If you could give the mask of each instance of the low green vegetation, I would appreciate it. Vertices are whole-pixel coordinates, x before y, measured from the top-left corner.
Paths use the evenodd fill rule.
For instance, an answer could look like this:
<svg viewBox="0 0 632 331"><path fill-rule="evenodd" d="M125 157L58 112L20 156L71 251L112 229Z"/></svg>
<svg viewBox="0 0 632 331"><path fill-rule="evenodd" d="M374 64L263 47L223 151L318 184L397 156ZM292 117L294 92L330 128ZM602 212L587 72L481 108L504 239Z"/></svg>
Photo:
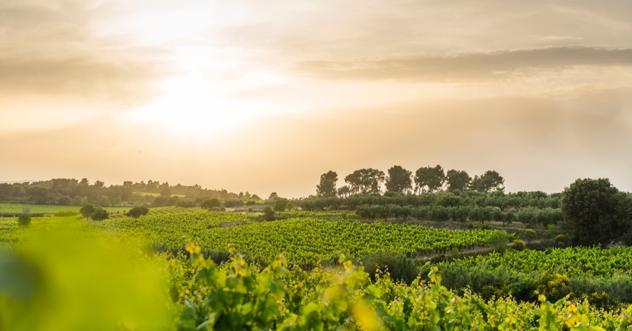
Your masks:
<svg viewBox="0 0 632 331"><path fill-rule="evenodd" d="M182 209L176 209L171 213L152 213L137 220L124 218L111 220L102 224L107 228L119 230L150 238L158 245L166 249L174 251L180 250L189 242L199 243L204 250L215 251L225 250L230 244L254 259L270 262L279 254L285 254L289 262L299 264L314 264L320 261L335 261L342 254L354 258L377 253L390 253L414 257L419 253L468 247L487 244L500 232L489 230L477 230L465 231L436 229L415 225L405 225L385 223L365 223L344 219L332 220L307 217L286 219L268 222L257 222L259 215Z"/></svg>
<svg viewBox="0 0 632 331"><path fill-rule="evenodd" d="M457 295L443 286L440 275L433 268L428 283L416 281L409 285L395 282L387 276L380 276L374 281L360 268L354 267L350 261L343 262L341 271L324 271L320 269L309 271L289 267L282 259L277 259L264 269L249 264L236 254L220 267L200 256L200 247L188 246L191 256L190 269L183 265L181 274L187 274L177 286L178 301L186 303L177 322L178 330L220 329L225 330L250 329L313 330L347 329L352 330L607 330L628 330L632 324L632 307L607 312L593 308L585 302L561 300L551 304L542 294L538 303L520 303L511 298L484 299L472 294Z"/></svg>
<svg viewBox="0 0 632 331"><path fill-rule="evenodd" d="M597 247L571 247L539 251L533 250L511 250L501 253L495 252L490 254L460 259L440 264L439 268L447 287L457 290L470 289L486 297L511 295L517 299L535 301L539 294L547 294L550 299L560 299L568 295L579 298L585 298L594 303L602 305L613 305L623 303L632 303L632 247L602 249Z"/></svg>
<svg viewBox="0 0 632 331"><path fill-rule="evenodd" d="M502 177L490 171L472 179L462 170L449 170L441 183L439 167L426 167L414 173L396 165L384 173L374 169L362 169L347 176L348 191L335 189L336 173L324 173L318 186L319 197L297 200L283 199L273 192L265 202L251 204L243 195L225 200L214 197L176 202L171 207L157 207L153 202L104 208L105 204L85 204L81 207L13 204L0 205L10 217L0 218L0 329L39 331L55 324L56 330L88 330L100 325L116 325L122 329L181 330L241 329L320 330L338 329L353 330L632 330L632 247L611 247L629 243L632 209L630 195L618 191L606 180L577 180L561 196L537 192L504 194ZM115 252L111 257L99 244L74 246L72 241L103 240L114 242ZM146 270L155 275L170 274L169 280L145 291ZM102 307L117 307L105 316L97 310L73 304L97 299ZM170 185L159 185L162 189L154 199L170 204L175 197ZM61 309L59 322L40 308L54 305ZM52 243L49 237L61 228L74 234ZM125 291L138 295L138 302L126 306ZM136 309L153 296L151 309L148 313ZM595 247L549 247L586 243ZM97 276L102 265L107 265L114 270ZM379 189L381 181L386 181L388 192L382 195ZM136 262L147 263L145 270L136 270ZM126 266L117 268L119 258ZM162 319L150 318L159 313Z"/></svg>

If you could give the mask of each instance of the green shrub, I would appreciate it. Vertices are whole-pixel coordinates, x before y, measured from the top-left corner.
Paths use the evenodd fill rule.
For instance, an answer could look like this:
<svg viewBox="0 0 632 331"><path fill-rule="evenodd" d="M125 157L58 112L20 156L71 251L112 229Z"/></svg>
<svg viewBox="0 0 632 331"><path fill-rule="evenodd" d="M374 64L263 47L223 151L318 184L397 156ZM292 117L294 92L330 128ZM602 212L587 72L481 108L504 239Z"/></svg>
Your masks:
<svg viewBox="0 0 632 331"><path fill-rule="evenodd" d="M504 251L509 240L510 239L508 234L503 232L497 231L492 234L488 242L495 250L500 251Z"/></svg>
<svg viewBox="0 0 632 331"><path fill-rule="evenodd" d="M527 246L525 241L523 240L517 239L512 241L512 248L518 250L522 250L526 249Z"/></svg>
<svg viewBox="0 0 632 331"><path fill-rule="evenodd" d="M275 219L276 218L276 214L274 210L270 206L266 206L263 212L264 214L263 216L266 221L271 221Z"/></svg>
<svg viewBox="0 0 632 331"><path fill-rule="evenodd" d="M396 255L384 253L365 257L362 262L366 270L374 279L377 272L387 272L392 279L410 284L419 274L419 270L414 260L402 255Z"/></svg>
<svg viewBox="0 0 632 331"><path fill-rule="evenodd" d="M80 210L81 215L85 218L90 218L93 213L94 213L95 209L95 207L94 206L90 204L87 204L83 206L82 207Z"/></svg>
<svg viewBox="0 0 632 331"><path fill-rule="evenodd" d="M136 206L138 207L134 207L127 212L127 215L134 218L137 218L144 215L148 214L149 210L147 207L141 206Z"/></svg>
<svg viewBox="0 0 632 331"><path fill-rule="evenodd" d="M108 219L109 215L107 211L105 209L98 207L96 208L95 208L93 212L90 216L91 219L97 221Z"/></svg>
<svg viewBox="0 0 632 331"><path fill-rule="evenodd" d="M534 229L528 228L529 229L525 229L524 232L525 237L531 240L537 237L537 233Z"/></svg>
<svg viewBox="0 0 632 331"><path fill-rule="evenodd" d="M29 225L31 221L31 217L30 214L26 213L23 213L18 216L18 223L20 226L25 227Z"/></svg>
<svg viewBox="0 0 632 331"><path fill-rule="evenodd" d="M220 200L215 198L214 199L210 199L204 200L201 204L201 208L207 209L209 210L213 210L221 207L222 204Z"/></svg>

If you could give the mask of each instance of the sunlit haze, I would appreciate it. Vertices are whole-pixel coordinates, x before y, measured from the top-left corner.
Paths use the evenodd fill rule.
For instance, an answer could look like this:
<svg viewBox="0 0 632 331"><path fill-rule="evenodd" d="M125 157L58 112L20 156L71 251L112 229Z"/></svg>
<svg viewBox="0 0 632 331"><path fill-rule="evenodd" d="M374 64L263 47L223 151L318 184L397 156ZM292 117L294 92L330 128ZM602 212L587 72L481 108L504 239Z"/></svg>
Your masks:
<svg viewBox="0 0 632 331"><path fill-rule="evenodd" d="M438 164L478 174L492 168L505 176L507 190L540 190L557 193L577 177L608 177L621 189L632 191L632 2L625 0L602 1L339 1L192 1L0 0L0 181L36 180L65 177L99 179L111 184L151 179L235 191L251 191L266 197L272 190L291 197L313 194L321 172L336 170L341 178L355 169L370 167L385 170L397 163L409 169Z"/></svg>

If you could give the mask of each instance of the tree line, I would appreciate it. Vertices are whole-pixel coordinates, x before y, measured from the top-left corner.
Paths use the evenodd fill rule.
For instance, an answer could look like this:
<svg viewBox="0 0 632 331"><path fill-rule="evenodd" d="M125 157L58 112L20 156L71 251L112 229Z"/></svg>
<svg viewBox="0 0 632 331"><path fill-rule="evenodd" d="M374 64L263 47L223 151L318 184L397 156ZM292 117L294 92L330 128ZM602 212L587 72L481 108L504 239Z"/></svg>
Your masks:
<svg viewBox="0 0 632 331"><path fill-rule="evenodd" d="M380 169L368 168L358 169L344 177L345 185L337 188L338 174L334 171L329 171L322 174L316 191L319 197L346 197L357 194L381 194L383 186L387 192L396 193L413 193L417 194L437 192L443 190L450 192L461 192L470 190L480 192L504 192L504 179L496 170L489 170L480 175L471 176L464 170L451 169L445 172L441 165L421 167L414 172L397 165L388 169L387 174Z"/></svg>
<svg viewBox="0 0 632 331"><path fill-rule="evenodd" d="M98 180L92 183L85 178L80 180L62 178L43 181L16 183L0 183L0 201L11 203L45 204L58 205L75 205L92 204L102 206L119 206L150 205L155 206L178 205L185 207L199 206L203 200L216 199L229 204L246 204L250 201L262 201L257 195L246 192L235 193L224 190L205 189L198 185L187 186L179 184L171 185L167 182L152 181L142 182L125 181L122 185L107 185L103 182Z"/></svg>

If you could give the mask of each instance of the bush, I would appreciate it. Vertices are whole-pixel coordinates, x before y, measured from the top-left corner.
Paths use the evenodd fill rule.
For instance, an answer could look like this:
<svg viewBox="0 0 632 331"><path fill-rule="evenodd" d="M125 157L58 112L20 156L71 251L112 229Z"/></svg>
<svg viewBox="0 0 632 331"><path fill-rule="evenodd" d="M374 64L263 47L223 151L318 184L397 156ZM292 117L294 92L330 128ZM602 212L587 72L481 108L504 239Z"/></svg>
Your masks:
<svg viewBox="0 0 632 331"><path fill-rule="evenodd" d="M276 217L275 211L270 206L266 206L263 212L264 212L264 216L263 214L265 220L270 221L274 220Z"/></svg>
<svg viewBox="0 0 632 331"><path fill-rule="evenodd" d="M560 235L556 235L554 239L557 244L562 245L566 244L567 240L567 239L566 235L562 234L558 234Z"/></svg>
<svg viewBox="0 0 632 331"><path fill-rule="evenodd" d="M365 257L362 262L367 272L375 279L376 274L381 271L388 273L392 279L410 284L419 274L419 270L414 260L402 255L395 255L383 253L384 254L379 254Z"/></svg>
<svg viewBox="0 0 632 331"><path fill-rule="evenodd" d="M205 200L201 203L201 207L205 209L209 209L210 210L215 209L221 207L222 204L220 200L215 198L213 199L209 199Z"/></svg>
<svg viewBox="0 0 632 331"><path fill-rule="evenodd" d="M148 214L149 210L147 207L141 206L136 206L138 207L134 207L128 211L127 215L134 218L137 218L144 215Z"/></svg>
<svg viewBox="0 0 632 331"><path fill-rule="evenodd" d="M243 201L238 199L234 199L232 200L228 200L224 202L225 207L228 208L233 208L243 206Z"/></svg>
<svg viewBox="0 0 632 331"><path fill-rule="evenodd" d="M535 239L537 235L537 232L533 229L532 229L529 228L524 230L524 235L530 240Z"/></svg>
<svg viewBox="0 0 632 331"><path fill-rule="evenodd" d="M282 198L275 198L273 203L273 207L275 211L284 211L289 208L290 202L288 199Z"/></svg>
<svg viewBox="0 0 632 331"><path fill-rule="evenodd" d="M525 241L523 240L517 239L512 241L512 248L518 250L522 250L526 249L527 246Z"/></svg>
<svg viewBox="0 0 632 331"><path fill-rule="evenodd" d="M31 221L31 217L30 214L26 213L23 213L18 216L18 223L20 226L25 227L29 225Z"/></svg>
<svg viewBox="0 0 632 331"><path fill-rule="evenodd" d="M107 211L105 209L97 207L98 208L95 208L93 212L90 216L91 219L97 221L108 219L109 216Z"/></svg>
<svg viewBox="0 0 632 331"><path fill-rule="evenodd" d="M495 250L500 251L504 251L509 240L509 235L503 232L497 231L491 236L488 242Z"/></svg>
<svg viewBox="0 0 632 331"><path fill-rule="evenodd" d="M94 206L90 204L87 204L83 206L82 207L80 210L81 215L85 218L90 218L93 213L94 213L95 209L95 207Z"/></svg>

